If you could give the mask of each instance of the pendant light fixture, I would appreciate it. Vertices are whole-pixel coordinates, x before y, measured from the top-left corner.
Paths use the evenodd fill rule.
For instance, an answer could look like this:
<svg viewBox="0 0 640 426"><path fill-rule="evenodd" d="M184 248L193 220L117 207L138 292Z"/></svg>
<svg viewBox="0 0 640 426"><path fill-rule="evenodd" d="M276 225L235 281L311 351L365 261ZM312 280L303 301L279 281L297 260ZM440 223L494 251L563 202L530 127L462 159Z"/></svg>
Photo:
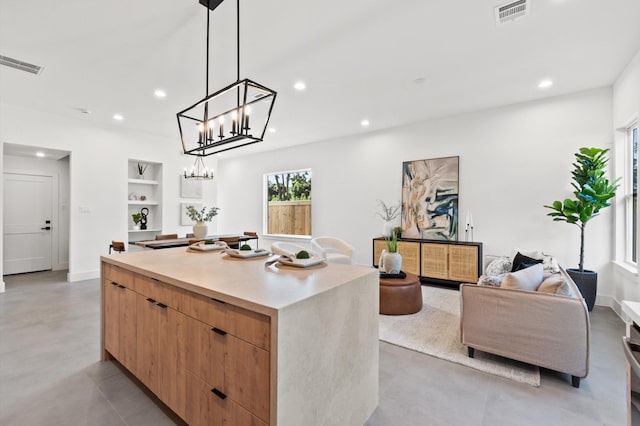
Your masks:
<svg viewBox="0 0 640 426"><path fill-rule="evenodd" d="M209 95L209 14L225 0L198 0L201 4L207 7L206 97L176 114L184 153L198 157L191 173L185 172L185 178L211 179L214 171L208 171L204 166L203 157L263 141L276 96L276 92L249 79L240 79L240 0L237 0L236 10L237 36L237 81Z"/></svg>

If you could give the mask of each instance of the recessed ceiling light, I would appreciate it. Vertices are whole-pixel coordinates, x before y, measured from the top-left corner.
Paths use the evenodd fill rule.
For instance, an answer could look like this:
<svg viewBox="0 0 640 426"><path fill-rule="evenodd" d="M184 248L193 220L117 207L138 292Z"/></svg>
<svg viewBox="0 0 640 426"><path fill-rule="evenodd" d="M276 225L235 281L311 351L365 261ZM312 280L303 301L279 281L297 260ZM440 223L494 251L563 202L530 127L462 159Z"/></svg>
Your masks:
<svg viewBox="0 0 640 426"><path fill-rule="evenodd" d="M365 119L363 119L360 124L363 126L369 126L370 123L369 120Z"/></svg>
<svg viewBox="0 0 640 426"><path fill-rule="evenodd" d="M271 127L267 130L271 133L275 133L277 130L276 128L272 127Z"/></svg>
<svg viewBox="0 0 640 426"><path fill-rule="evenodd" d="M158 98L165 98L167 95L165 91L161 89L157 89L154 91L154 95Z"/></svg>
<svg viewBox="0 0 640 426"><path fill-rule="evenodd" d="M540 81L538 85L538 88L547 88L551 86L552 86L553 82L551 80L547 79Z"/></svg>
<svg viewBox="0 0 640 426"><path fill-rule="evenodd" d="M121 121L125 118L120 114L114 114L113 117L113 119L119 121Z"/></svg>
<svg viewBox="0 0 640 426"><path fill-rule="evenodd" d="M294 88L299 91L302 91L306 89L306 85L303 81L299 81L294 84Z"/></svg>
<svg viewBox="0 0 640 426"><path fill-rule="evenodd" d="M36 152L36 156L41 158L45 157L45 153L41 152Z"/></svg>

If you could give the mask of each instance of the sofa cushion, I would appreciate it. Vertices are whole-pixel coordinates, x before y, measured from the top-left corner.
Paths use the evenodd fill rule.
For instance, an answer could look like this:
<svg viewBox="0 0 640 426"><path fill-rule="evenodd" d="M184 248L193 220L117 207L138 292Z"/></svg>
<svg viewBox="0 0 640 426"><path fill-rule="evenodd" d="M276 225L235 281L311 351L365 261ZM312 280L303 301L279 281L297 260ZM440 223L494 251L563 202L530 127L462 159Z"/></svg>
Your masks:
<svg viewBox="0 0 640 426"><path fill-rule="evenodd" d="M495 276L510 272L512 267L512 263L511 259L505 256L506 257L501 257L497 258L490 262L486 269L485 274L489 276Z"/></svg>
<svg viewBox="0 0 640 426"><path fill-rule="evenodd" d="M530 257L524 255L519 252L518 252L513 259L511 272L515 272L519 270L522 263L523 264L535 264L542 263L542 259L537 259Z"/></svg>
<svg viewBox="0 0 640 426"><path fill-rule="evenodd" d="M478 285L483 286L487 286L500 287L503 280L506 275L504 272L503 274L495 275L483 275L479 278Z"/></svg>
<svg viewBox="0 0 640 426"><path fill-rule="evenodd" d="M526 290L531 291L536 291L542 282L543 280L543 268L541 264L536 264L531 267L514 272L508 273L505 276L500 287L502 288Z"/></svg>
<svg viewBox="0 0 640 426"><path fill-rule="evenodd" d="M561 295L566 296L571 296L571 291L569 285L565 279L561 274L557 273L552 275L549 277L544 279L537 291Z"/></svg>

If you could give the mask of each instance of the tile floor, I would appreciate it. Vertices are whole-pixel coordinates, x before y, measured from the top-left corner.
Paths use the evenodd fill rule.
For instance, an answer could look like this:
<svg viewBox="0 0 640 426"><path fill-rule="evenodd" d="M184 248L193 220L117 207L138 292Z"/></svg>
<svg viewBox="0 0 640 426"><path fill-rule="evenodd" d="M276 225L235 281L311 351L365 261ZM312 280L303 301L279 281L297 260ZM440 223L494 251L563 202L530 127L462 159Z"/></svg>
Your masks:
<svg viewBox="0 0 640 426"><path fill-rule="evenodd" d="M99 279L66 284L66 271L37 273L5 277L7 292L0 295L0 426L45 425L172 425L181 423L139 385L111 362L99 362ZM571 388L569 376L551 371L543 371L541 388L534 388L385 343L380 343L380 404L365 426L482 425L621 425L626 424L625 387L625 361L619 340L625 331L623 322L608 308L596 307L592 313L591 372L579 389Z"/></svg>

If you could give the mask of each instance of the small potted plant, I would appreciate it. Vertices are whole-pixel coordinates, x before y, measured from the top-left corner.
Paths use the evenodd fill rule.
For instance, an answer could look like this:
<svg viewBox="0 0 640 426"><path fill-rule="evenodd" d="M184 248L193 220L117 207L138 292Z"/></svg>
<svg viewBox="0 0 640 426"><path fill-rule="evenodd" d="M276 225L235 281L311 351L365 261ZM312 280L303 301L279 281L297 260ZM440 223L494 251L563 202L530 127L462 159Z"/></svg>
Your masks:
<svg viewBox="0 0 640 426"><path fill-rule="evenodd" d="M141 220L142 216L141 213L137 212L132 214L132 218L134 223L133 230L140 230L140 228L139 224Z"/></svg>
<svg viewBox="0 0 640 426"><path fill-rule="evenodd" d="M187 214L190 219L196 222L193 226L193 233L195 238L200 239L206 237L208 231L208 227L205 222L209 222L218 214L219 208L215 207L211 207L207 212L206 206L199 210L189 204L186 209Z"/></svg>
<svg viewBox="0 0 640 426"><path fill-rule="evenodd" d="M144 179L144 174L148 166L147 164L143 164L138 162L137 164L138 176L139 179Z"/></svg>
<svg viewBox="0 0 640 426"><path fill-rule="evenodd" d="M379 262L379 269L387 273L394 274L399 274L401 270L402 262L401 254L397 253L398 241L397 242L398 232L394 230L391 237L385 235L387 250L383 250Z"/></svg>
<svg viewBox="0 0 640 426"><path fill-rule="evenodd" d="M606 176L605 167L608 160L607 155L608 149L592 148L580 148L579 152L575 154L576 160L572 174L575 199L568 198L563 201L556 200L550 205L543 206L552 210L548 215L552 217L554 221L562 221L577 226L580 230L580 248L578 269L566 269L568 273L577 285L586 301L589 311L594 307L597 289L597 272L584 270L584 255L585 231L587 223L599 214L602 209L610 206L609 200L614 197L618 184L619 178L611 182Z"/></svg>

